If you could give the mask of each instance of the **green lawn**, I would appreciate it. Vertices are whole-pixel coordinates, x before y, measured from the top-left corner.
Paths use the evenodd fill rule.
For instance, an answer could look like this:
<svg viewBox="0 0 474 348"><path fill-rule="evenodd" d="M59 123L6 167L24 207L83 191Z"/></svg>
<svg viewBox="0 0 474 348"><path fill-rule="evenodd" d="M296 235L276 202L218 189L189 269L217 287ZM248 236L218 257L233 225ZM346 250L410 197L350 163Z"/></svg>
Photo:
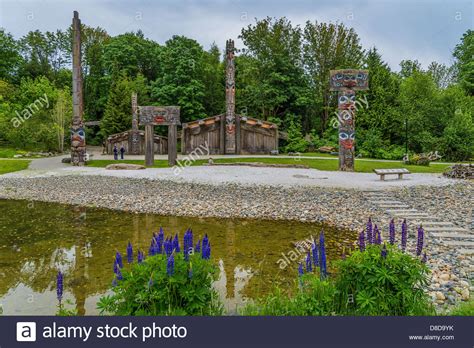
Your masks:
<svg viewBox="0 0 474 348"><path fill-rule="evenodd" d="M236 158L214 159L214 163L256 162L279 164L303 164L315 169L330 171L336 171L338 168L338 161L331 159L292 158L276 158ZM356 172L371 172L375 169L406 168L414 173L442 173L450 165L446 164L432 164L429 166L420 166L406 165L401 162L365 161L367 160L356 160ZM125 160L121 161L107 160L93 160L88 163L88 166L95 167L104 167L112 163L119 163L144 164L144 161L138 160ZM155 163L153 167L158 168L167 167L167 160L155 160ZM202 165L203 163L207 163L207 160L199 160L192 164L195 165Z"/></svg>
<svg viewBox="0 0 474 348"><path fill-rule="evenodd" d="M22 170L27 169L30 162L29 160L0 160L0 174L3 174Z"/></svg>

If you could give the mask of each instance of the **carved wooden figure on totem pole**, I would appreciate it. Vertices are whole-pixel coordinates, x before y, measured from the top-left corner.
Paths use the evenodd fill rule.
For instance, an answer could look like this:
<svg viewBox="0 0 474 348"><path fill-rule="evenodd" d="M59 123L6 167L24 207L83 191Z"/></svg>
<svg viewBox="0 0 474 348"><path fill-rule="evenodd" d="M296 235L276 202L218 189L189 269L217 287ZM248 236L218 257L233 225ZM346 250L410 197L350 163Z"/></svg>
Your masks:
<svg viewBox="0 0 474 348"><path fill-rule="evenodd" d="M225 126L225 154L240 154L240 121L239 117L235 112L235 49L233 40L230 39L226 41L226 103Z"/></svg>
<svg viewBox="0 0 474 348"><path fill-rule="evenodd" d="M83 88L81 61L81 22L77 11L74 11L73 22L72 20L73 28L72 66L73 64L72 79L73 115L71 129L71 164L75 166L83 166L85 162L86 147L85 132L83 120Z"/></svg>
<svg viewBox="0 0 474 348"><path fill-rule="evenodd" d="M357 108L356 103L355 90L368 90L368 70L363 70L346 69L344 70L330 70L330 90L334 91L338 91L338 108L339 130L339 171L354 171L355 153L355 117Z"/></svg>

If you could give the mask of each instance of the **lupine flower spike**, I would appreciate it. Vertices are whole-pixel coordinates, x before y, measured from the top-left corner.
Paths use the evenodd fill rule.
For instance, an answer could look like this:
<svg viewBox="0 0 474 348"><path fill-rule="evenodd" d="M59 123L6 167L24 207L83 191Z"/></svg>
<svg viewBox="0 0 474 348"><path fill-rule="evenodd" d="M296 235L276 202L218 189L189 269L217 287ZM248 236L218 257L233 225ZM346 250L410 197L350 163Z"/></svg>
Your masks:
<svg viewBox="0 0 474 348"><path fill-rule="evenodd" d="M170 254L172 255L168 258L167 267L167 273L169 276L173 275L174 271L174 254Z"/></svg>
<svg viewBox="0 0 474 348"><path fill-rule="evenodd" d="M301 277L304 273L303 267L301 263L299 263L298 270L299 277L300 275Z"/></svg>
<svg viewBox="0 0 474 348"><path fill-rule="evenodd" d="M117 251L116 254L116 261L117 265L121 268L123 268L123 264L122 257L120 253L120 252Z"/></svg>
<svg viewBox="0 0 474 348"><path fill-rule="evenodd" d="M366 225L367 239L367 243L369 244L373 244L373 232L372 234L373 228L371 219L370 216Z"/></svg>
<svg viewBox="0 0 474 348"><path fill-rule="evenodd" d="M326 259L325 244L324 233L325 232L321 231L319 243L319 249L320 267L320 274L322 278L325 278L327 274L326 269Z"/></svg>
<svg viewBox="0 0 474 348"><path fill-rule="evenodd" d="M180 252L180 247L179 243L178 234L176 234L172 243L173 249L174 250L178 253Z"/></svg>
<svg viewBox="0 0 474 348"><path fill-rule="evenodd" d="M424 231L421 225L420 226L418 229L418 237L417 242L416 255L419 256L421 255L423 249L424 239Z"/></svg>
<svg viewBox="0 0 474 348"><path fill-rule="evenodd" d="M61 303L63 296L63 274L59 271L57 275L57 298L60 304L62 304Z"/></svg>
<svg viewBox="0 0 474 348"><path fill-rule="evenodd" d="M133 262L133 248L131 242L128 242L127 249L127 261L129 264Z"/></svg>
<svg viewBox="0 0 474 348"><path fill-rule="evenodd" d="M395 241L395 226L394 219L392 219L389 226L389 243L392 245L394 245Z"/></svg>
<svg viewBox="0 0 474 348"><path fill-rule="evenodd" d="M406 219L405 219L402 224L401 241L401 247L402 251L404 251L406 250L407 240L407 235L408 231L407 226Z"/></svg>
<svg viewBox="0 0 474 348"><path fill-rule="evenodd" d="M425 252L423 255L422 261L423 263L427 263L427 255Z"/></svg>

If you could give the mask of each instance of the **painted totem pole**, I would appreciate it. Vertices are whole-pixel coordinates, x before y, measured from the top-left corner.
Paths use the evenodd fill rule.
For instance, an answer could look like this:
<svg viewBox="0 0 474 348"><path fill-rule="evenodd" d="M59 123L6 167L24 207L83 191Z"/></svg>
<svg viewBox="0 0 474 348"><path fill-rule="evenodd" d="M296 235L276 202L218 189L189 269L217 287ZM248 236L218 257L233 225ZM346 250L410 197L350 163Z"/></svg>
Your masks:
<svg viewBox="0 0 474 348"><path fill-rule="evenodd" d="M140 155L139 142L139 138L138 117L138 110L137 93L132 93L132 123L131 140L131 144L129 144L130 148L130 154L136 155Z"/></svg>
<svg viewBox="0 0 474 348"><path fill-rule="evenodd" d="M235 61L234 57L235 49L233 40L230 39L226 41L226 103L225 126L225 154L240 154L240 119L235 113Z"/></svg>
<svg viewBox="0 0 474 348"><path fill-rule="evenodd" d="M348 69L344 70L330 70L330 91L338 91L338 108L339 130L339 171L354 171L355 153L355 117L357 108L356 103L355 90L368 90L368 70L361 70Z"/></svg>
<svg viewBox="0 0 474 348"><path fill-rule="evenodd" d="M72 65L72 82L73 110L73 114L71 130L71 164L75 166L83 166L85 163L86 145L85 138L85 133L83 121L83 86L81 62L81 23L78 12L74 10L73 22L72 20L73 30Z"/></svg>

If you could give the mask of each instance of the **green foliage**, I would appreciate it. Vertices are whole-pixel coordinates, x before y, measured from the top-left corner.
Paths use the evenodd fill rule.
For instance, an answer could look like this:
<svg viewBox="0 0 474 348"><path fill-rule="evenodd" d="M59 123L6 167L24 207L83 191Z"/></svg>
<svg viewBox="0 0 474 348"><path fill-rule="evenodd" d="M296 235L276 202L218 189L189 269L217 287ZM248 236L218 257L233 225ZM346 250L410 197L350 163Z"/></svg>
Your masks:
<svg viewBox="0 0 474 348"><path fill-rule="evenodd" d="M222 315L222 306L219 301L217 292L211 287L216 275L216 267L208 260L204 260L199 253L190 255L189 262L185 261L182 253L175 253L174 272L170 277L167 273L167 256L162 254L147 257L142 264L134 264L128 269L122 269L123 278L112 290L114 294L103 296L97 305L100 312L115 315Z"/></svg>
<svg viewBox="0 0 474 348"><path fill-rule="evenodd" d="M336 311L342 315L422 315L433 314L433 308L425 291L429 281L429 269L420 260L400 251L395 247L387 246L388 252L386 258L381 256L381 247L377 245L368 245L364 252L355 251L345 259L336 262L334 283L337 290Z"/></svg>
<svg viewBox="0 0 474 348"><path fill-rule="evenodd" d="M449 315L456 316L474 316L474 299L471 298L469 301L460 304L453 309L449 314Z"/></svg>
<svg viewBox="0 0 474 348"><path fill-rule="evenodd" d="M27 169L29 165L30 161L28 160L12 160L8 159L10 160L0 160L0 175L3 174L22 170Z"/></svg>
<svg viewBox="0 0 474 348"><path fill-rule="evenodd" d="M288 137L288 143L285 148L285 152L305 152L308 146L308 142L303 138L300 124L295 121L294 119L290 119L289 126L287 131Z"/></svg>
<svg viewBox="0 0 474 348"><path fill-rule="evenodd" d="M457 109L453 118L449 122L443 133L443 146L442 151L448 158L459 161L468 160L474 156L474 124L472 116Z"/></svg>
<svg viewBox="0 0 474 348"><path fill-rule="evenodd" d="M317 277L312 274L307 274L299 278L299 283L296 283L293 290L297 293L293 296L290 296L277 287L272 294L244 307L241 312L242 315L283 316L325 316L334 315L336 289L332 283L326 280L322 281Z"/></svg>
<svg viewBox="0 0 474 348"><path fill-rule="evenodd" d="M461 39L461 42L456 46L453 54L457 61L456 65L458 70L458 78L461 85L464 89L469 95L474 96L474 31L470 29L466 31Z"/></svg>
<svg viewBox="0 0 474 348"><path fill-rule="evenodd" d="M203 69L203 58L204 52L201 46L194 40L181 36L173 36L173 38L167 41L165 47L161 52L159 58L161 62L161 75L152 83L152 96L160 105L176 105L181 107L181 121L185 122L205 117L205 111L203 106L205 94L204 89L204 84L202 79Z"/></svg>

